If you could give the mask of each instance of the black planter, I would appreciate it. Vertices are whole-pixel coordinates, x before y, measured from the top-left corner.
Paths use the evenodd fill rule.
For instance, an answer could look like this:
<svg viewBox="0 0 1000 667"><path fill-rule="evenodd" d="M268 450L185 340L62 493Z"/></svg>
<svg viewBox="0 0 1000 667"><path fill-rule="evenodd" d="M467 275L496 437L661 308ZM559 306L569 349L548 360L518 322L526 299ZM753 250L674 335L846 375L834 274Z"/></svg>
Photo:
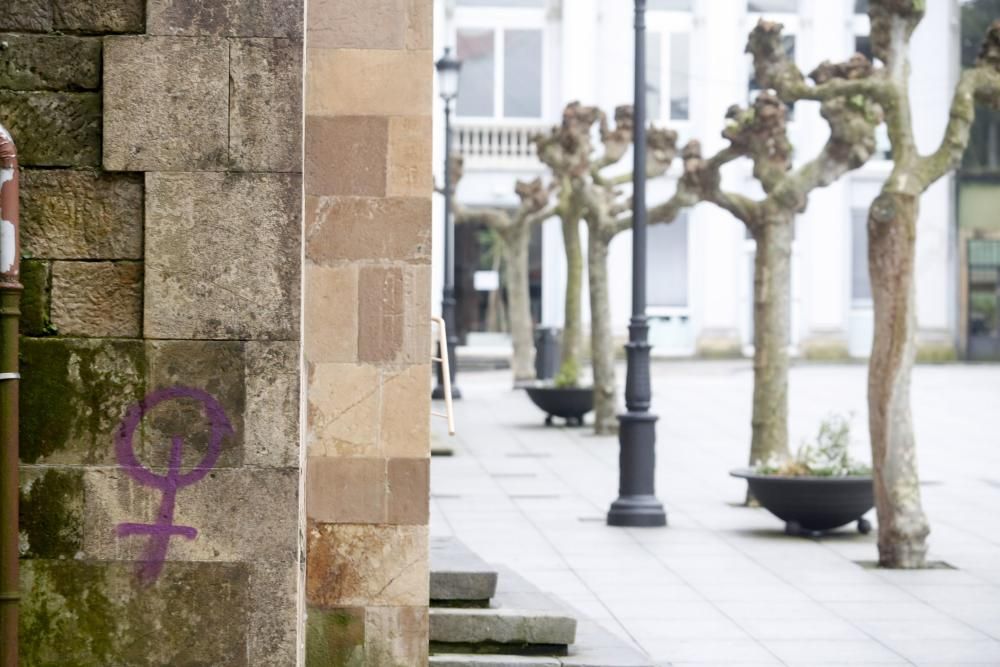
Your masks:
<svg viewBox="0 0 1000 667"><path fill-rule="evenodd" d="M786 534L813 534L833 529L855 521L859 532L866 533L871 529L870 523L861 517L874 506L873 484L871 476L827 477L796 477L758 474L749 469L739 469L729 472L732 476L746 479L751 493L761 505L786 523Z"/></svg>
<svg viewBox="0 0 1000 667"><path fill-rule="evenodd" d="M532 386L525 388L531 400L543 411L547 413L545 424L550 426L554 417L564 418L568 425L582 425L584 416L593 409L593 389L589 387L571 387L565 388L550 386Z"/></svg>

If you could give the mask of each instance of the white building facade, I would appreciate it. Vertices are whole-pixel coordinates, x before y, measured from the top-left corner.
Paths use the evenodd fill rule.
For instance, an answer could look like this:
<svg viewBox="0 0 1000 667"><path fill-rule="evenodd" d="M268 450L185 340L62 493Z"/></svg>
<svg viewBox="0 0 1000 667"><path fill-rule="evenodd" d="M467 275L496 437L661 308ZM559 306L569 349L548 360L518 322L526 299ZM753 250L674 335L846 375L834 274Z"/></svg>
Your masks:
<svg viewBox="0 0 1000 667"><path fill-rule="evenodd" d="M437 53L452 45L464 63L455 113L456 148L465 156L465 175L455 196L464 206L514 207L514 182L546 173L533 154L530 136L559 122L564 105L575 100L599 106L611 115L615 106L633 102L633 3L629 0L436 0ZM868 20L863 3L852 0L647 0L649 121L678 131L680 143L697 137L707 153L721 148L725 112L731 104L747 105L753 93L751 63L744 51L747 35L760 17L781 22L798 67L807 73L824 59L842 60L867 46ZM709 204L699 204L674 224L649 227L649 313L652 317L651 338L657 354L671 356L748 354L752 349L752 273L754 245L739 221ZM792 351L814 357L866 357L871 346L872 312L867 270L866 212L892 165L881 155L829 187L812 193L807 210L797 219L793 261ZM918 226L917 269L917 312L921 344L946 356L955 349L957 307L954 183L948 176L923 195ZM928 0L928 14L913 37L911 94L917 143L922 152L930 152L941 138L958 72L958 0ZM561 326L565 269L559 221L545 222L541 234L540 325ZM631 234L623 233L614 240L610 249L611 303L615 334L625 338L630 309ZM788 128L798 163L816 155L829 133L815 103L799 103ZM748 163L733 163L724 173L724 188L760 197ZM668 198L676 185L677 170L649 182L648 202L651 206ZM443 164L443 126L437 117L435 165ZM437 266L441 267L441 209L438 201L435 248ZM440 294L441 274L436 271L435 293Z"/></svg>

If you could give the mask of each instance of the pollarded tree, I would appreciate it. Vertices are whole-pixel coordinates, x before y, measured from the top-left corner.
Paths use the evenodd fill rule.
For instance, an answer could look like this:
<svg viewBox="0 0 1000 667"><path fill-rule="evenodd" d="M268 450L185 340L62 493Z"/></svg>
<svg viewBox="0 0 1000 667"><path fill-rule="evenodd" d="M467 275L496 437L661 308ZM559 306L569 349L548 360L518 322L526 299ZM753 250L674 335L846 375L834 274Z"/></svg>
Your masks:
<svg viewBox="0 0 1000 667"><path fill-rule="evenodd" d="M922 508L910 400L910 377L916 354L915 284L914 279L916 226L921 193L960 164L978 105L1000 110L1000 20L994 22L988 31L975 66L963 71L952 99L949 118L941 142L931 154L920 155L915 143L908 86L910 74L909 39L925 14L925 0L869 0L872 52L884 65L845 73L842 66L823 63L812 76L814 83L810 85L781 49L781 25L762 21L752 33L748 50L753 54L756 78L764 86L775 90L783 101L847 99L864 101L883 107L892 151L893 169L868 211L869 264L874 310L874 339L869 365L868 390L869 423L879 527L879 563L887 568L919 568L925 565L929 525Z"/></svg>

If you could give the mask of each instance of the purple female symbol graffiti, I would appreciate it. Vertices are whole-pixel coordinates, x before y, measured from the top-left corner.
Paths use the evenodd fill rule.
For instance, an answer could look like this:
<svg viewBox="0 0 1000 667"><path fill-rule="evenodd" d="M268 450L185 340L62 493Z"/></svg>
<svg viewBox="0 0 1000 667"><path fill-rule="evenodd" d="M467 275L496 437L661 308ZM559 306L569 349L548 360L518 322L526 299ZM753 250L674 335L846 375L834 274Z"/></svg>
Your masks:
<svg viewBox="0 0 1000 667"><path fill-rule="evenodd" d="M199 533L194 527L174 525L174 512L177 493L179 489L196 483L205 477L218 461L224 437L235 433L223 409L216 399L203 390L181 386L154 391L129 408L115 436L116 459L124 471L139 483L162 491L161 505L153 524L121 523L117 525L117 536L148 535L149 539L144 557L137 570L139 581L147 585L156 580L162 570L171 537L178 536L191 540ZM137 459L133 439L142 419L155 407L161 403L179 399L192 399L202 404L211 429L207 451L201 461L187 472L181 473L183 437L178 435L172 436L167 474L160 475L143 466Z"/></svg>

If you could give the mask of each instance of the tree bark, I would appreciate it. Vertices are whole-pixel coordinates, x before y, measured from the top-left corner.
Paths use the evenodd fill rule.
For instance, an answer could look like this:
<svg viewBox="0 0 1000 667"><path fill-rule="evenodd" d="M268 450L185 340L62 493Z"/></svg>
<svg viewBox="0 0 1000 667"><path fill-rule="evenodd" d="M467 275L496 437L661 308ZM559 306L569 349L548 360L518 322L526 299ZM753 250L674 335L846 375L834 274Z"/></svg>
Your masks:
<svg viewBox="0 0 1000 667"><path fill-rule="evenodd" d="M793 234L794 214L790 212L778 212L755 224L753 230L756 246L754 273L754 380L750 466L756 465L773 458L783 458L789 455L787 426L788 410L788 349L791 320L791 250Z"/></svg>
<svg viewBox="0 0 1000 667"><path fill-rule="evenodd" d="M609 241L598 224L589 224L588 253L589 288L591 315L591 354L592 360L595 420L595 434L602 435L617 433L617 414L614 359L614 348L612 339L607 262Z"/></svg>
<svg viewBox="0 0 1000 667"><path fill-rule="evenodd" d="M508 260L507 265L507 282L509 313L513 351L513 368L515 385L533 381L535 377L534 360L534 330L530 304L530 291L528 271L530 233L531 229L529 225L515 225L503 232Z"/></svg>
<svg viewBox="0 0 1000 667"><path fill-rule="evenodd" d="M929 525L922 508L910 400L910 382L912 366L916 356L915 335L916 326L914 275L916 226L920 195L883 191L871 206L868 220L869 264L874 310L874 341L869 363L868 390L869 418L878 527L879 564L891 568L919 568L925 566Z"/></svg>
<svg viewBox="0 0 1000 667"><path fill-rule="evenodd" d="M575 386L579 383L582 320L581 307L581 299L583 260L579 226L581 218L576 214L563 216L562 229L567 265L565 304L560 368L556 380L557 385L566 387Z"/></svg>

